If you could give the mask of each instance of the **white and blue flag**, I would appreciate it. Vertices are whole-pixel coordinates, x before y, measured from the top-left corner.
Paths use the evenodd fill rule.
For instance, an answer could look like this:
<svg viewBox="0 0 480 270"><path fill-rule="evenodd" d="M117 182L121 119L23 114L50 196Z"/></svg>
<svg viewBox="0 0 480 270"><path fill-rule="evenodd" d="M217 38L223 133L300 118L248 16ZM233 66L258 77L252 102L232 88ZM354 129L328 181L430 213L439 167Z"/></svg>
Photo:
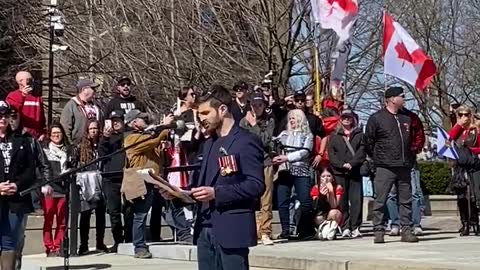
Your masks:
<svg viewBox="0 0 480 270"><path fill-rule="evenodd" d="M439 127L437 129L437 152L439 156L441 156L452 159L457 160L458 160L458 154L455 148L454 149L455 142L451 142L449 139L449 136L445 130Z"/></svg>

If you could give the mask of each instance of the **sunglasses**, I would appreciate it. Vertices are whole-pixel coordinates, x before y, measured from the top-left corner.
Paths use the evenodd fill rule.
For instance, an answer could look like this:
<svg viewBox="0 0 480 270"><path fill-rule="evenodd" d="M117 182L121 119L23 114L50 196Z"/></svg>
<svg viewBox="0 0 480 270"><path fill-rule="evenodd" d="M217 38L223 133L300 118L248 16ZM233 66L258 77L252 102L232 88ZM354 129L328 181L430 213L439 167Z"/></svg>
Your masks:
<svg viewBox="0 0 480 270"><path fill-rule="evenodd" d="M120 86L124 87L131 86L131 84L127 83L122 83L124 84L120 84Z"/></svg>
<svg viewBox="0 0 480 270"><path fill-rule="evenodd" d="M471 115L471 113L458 113L458 115L460 118L463 117L470 117Z"/></svg>
<svg viewBox="0 0 480 270"><path fill-rule="evenodd" d="M298 103L303 102L303 103L306 102L306 99L294 99L294 101Z"/></svg>

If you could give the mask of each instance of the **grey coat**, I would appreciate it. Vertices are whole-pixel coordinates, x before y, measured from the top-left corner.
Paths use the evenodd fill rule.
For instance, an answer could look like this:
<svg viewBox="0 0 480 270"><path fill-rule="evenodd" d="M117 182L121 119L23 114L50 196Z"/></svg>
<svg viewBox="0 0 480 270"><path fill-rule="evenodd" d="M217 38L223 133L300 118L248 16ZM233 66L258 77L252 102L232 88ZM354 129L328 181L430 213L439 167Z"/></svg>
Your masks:
<svg viewBox="0 0 480 270"><path fill-rule="evenodd" d="M61 116L60 122L65 130L68 139L70 143L76 145L80 144L83 136L87 130L87 126L88 120L82 108L82 104L77 97L74 97L68 101L63 110ZM102 111L98 105L94 104L95 108L96 106L97 119L101 125L102 124L103 118Z"/></svg>
<svg viewBox="0 0 480 270"><path fill-rule="evenodd" d="M262 118L257 120L257 124L255 126L251 126L248 121L244 118L240 120L239 126L248 130L252 133L256 135L261 139L264 151L264 166L268 166L272 165L271 160L269 153L274 150L272 138L275 127L275 120L272 116L267 118Z"/></svg>

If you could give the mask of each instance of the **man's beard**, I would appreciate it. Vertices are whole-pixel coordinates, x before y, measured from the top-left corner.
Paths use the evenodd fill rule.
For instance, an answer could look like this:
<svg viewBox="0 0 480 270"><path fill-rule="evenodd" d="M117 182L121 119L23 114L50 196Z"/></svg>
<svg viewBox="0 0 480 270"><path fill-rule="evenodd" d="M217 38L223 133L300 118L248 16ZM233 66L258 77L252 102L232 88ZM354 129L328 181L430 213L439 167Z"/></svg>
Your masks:
<svg viewBox="0 0 480 270"><path fill-rule="evenodd" d="M207 134L211 135L209 136L215 135L217 130L221 127L222 123L222 120L218 118L217 118L212 121L211 122L206 120L202 121L202 125L205 129Z"/></svg>

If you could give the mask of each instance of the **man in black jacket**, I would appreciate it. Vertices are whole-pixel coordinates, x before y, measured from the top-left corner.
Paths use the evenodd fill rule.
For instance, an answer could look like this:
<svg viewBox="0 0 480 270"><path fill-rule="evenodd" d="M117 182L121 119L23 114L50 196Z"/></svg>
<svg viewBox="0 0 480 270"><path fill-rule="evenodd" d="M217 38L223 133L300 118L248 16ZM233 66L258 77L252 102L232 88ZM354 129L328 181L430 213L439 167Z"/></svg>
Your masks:
<svg viewBox="0 0 480 270"><path fill-rule="evenodd" d="M404 114L399 113L400 109L404 107L404 95L402 87L390 87L385 93L386 107L378 111L369 118L366 129L367 148L367 152L372 158L376 167L376 174L374 182L376 193L373 209L374 243L384 243L385 226L384 221L384 216L387 197L394 183L397 188L400 206L399 208L400 216L400 222L402 227L401 242L418 242L418 238L413 234L412 227L412 214L411 177L410 172L413 165L415 155L411 154L412 148L412 142L411 133L412 125L410 117Z"/></svg>
<svg viewBox="0 0 480 270"><path fill-rule="evenodd" d="M115 110L122 110L126 113L133 109L137 109L145 113L145 108L143 104L138 100L137 100L135 96L131 94L132 80L128 77L124 76L119 78L116 85L114 90L115 90L117 95L110 100L106 106L105 115L108 116Z"/></svg>
<svg viewBox="0 0 480 270"><path fill-rule="evenodd" d="M24 239L25 219L28 214L32 212L33 208L32 202L30 194L22 197L19 193L35 184L36 181L43 181L51 178L50 166L37 140L24 131L19 123L14 132L10 126L11 114L10 106L5 101L0 101L0 207L1 211L0 220L0 244L1 254L0 259L1 269L15 269L17 252L21 251ZM37 168L40 173L38 179L36 174Z"/></svg>
<svg viewBox="0 0 480 270"><path fill-rule="evenodd" d="M132 241L132 234L133 214L130 203L126 202L124 206L124 220L125 226L122 225L122 209L121 188L123 176L123 171L125 160L125 153L123 152L113 156L105 161L103 165L103 170L105 174L103 179L104 189L107 199L107 206L111 222L111 228L114 241L114 245L110 250L110 252L116 253L120 243ZM111 127L106 126L103 135L104 135L99 145L99 155L102 156L108 155L122 148L124 136L124 132L123 111L119 110L111 111L109 118L112 123Z"/></svg>

